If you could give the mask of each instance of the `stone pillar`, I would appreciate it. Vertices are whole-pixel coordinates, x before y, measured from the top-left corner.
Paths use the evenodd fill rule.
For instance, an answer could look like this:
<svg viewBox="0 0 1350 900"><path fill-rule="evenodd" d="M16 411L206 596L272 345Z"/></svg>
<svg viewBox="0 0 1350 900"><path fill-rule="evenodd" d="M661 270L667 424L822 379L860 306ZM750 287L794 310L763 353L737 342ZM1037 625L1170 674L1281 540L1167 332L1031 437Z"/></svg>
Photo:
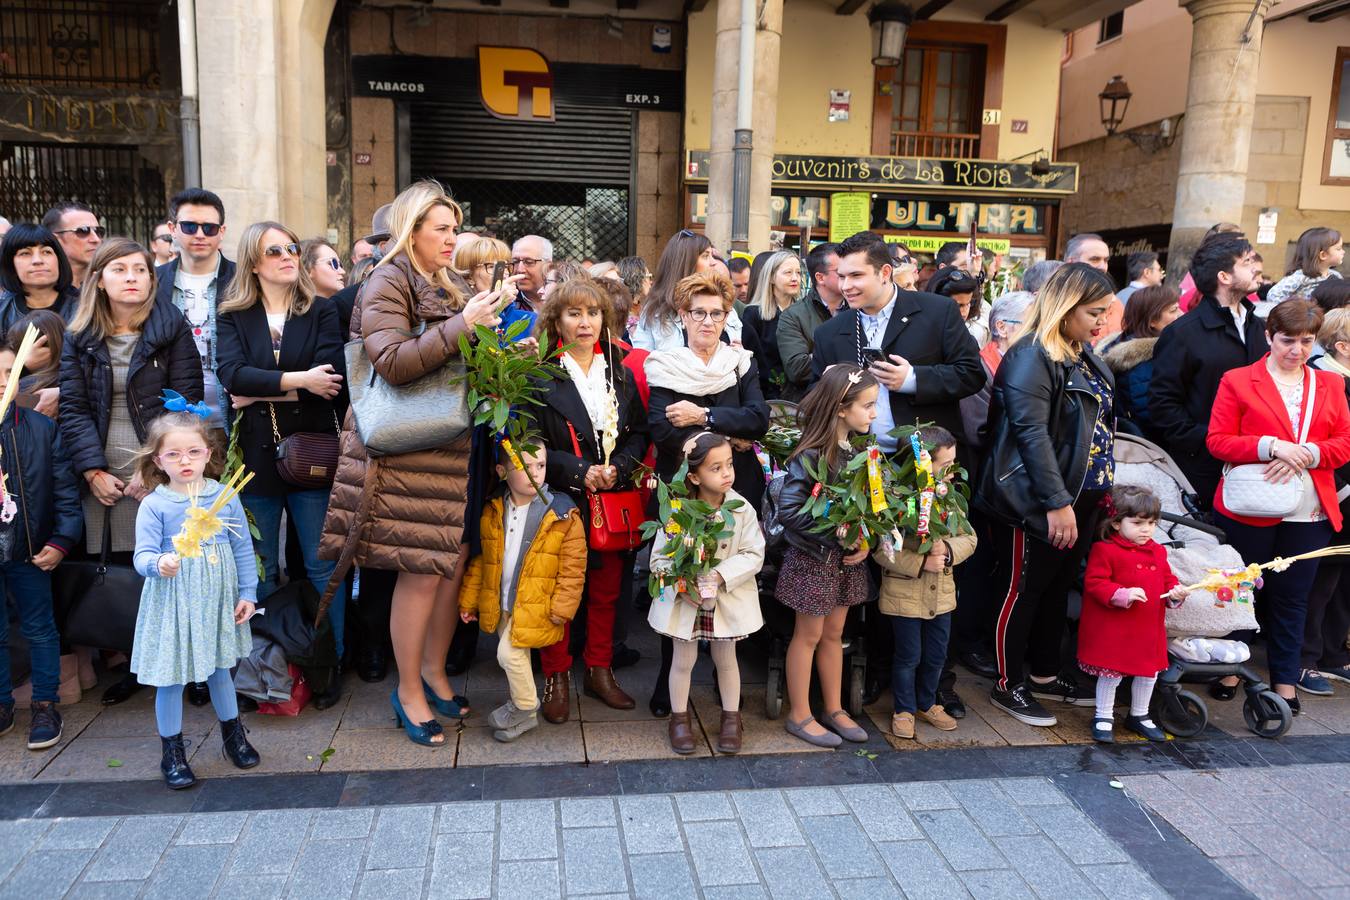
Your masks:
<svg viewBox="0 0 1350 900"><path fill-rule="evenodd" d="M1193 17L1193 29L1186 106L1168 261L1168 284L1177 285L1189 266L1190 257L1207 230L1218 221L1240 222L1242 218L1248 160L1255 107L1258 70L1264 22L1270 3L1264 0L1254 5L1252 0L1178 0Z"/></svg>
<svg viewBox="0 0 1350 900"><path fill-rule="evenodd" d="M306 237L324 234L327 223L325 100L323 73L323 44L335 0L232 0L197 4L198 67L200 78L202 186L219 194L225 204L227 222L235 238L247 224L264 219L277 219ZM233 258L236 242L228 238L222 249Z"/></svg>
<svg viewBox="0 0 1350 900"><path fill-rule="evenodd" d="M731 236L733 153L736 117L739 46L739 0L718 0L712 107L710 164L706 234L719 247L728 248ZM751 252L758 252L768 248L772 169L775 142L783 0L768 0L757 7L761 16L756 36L755 54L752 163L750 185L749 234Z"/></svg>

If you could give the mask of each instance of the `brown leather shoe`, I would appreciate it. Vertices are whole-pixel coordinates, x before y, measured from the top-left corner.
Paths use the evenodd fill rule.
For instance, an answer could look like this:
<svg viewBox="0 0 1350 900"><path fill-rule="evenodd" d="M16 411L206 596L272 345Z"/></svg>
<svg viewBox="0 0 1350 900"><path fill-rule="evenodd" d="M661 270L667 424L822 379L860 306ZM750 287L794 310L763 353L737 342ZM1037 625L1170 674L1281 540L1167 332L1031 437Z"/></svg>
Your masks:
<svg viewBox="0 0 1350 900"><path fill-rule="evenodd" d="M669 738L672 750L679 755L688 755L693 753L696 745L690 722L690 715L688 711L681 713L671 712L668 722Z"/></svg>
<svg viewBox="0 0 1350 900"><path fill-rule="evenodd" d="M611 708L622 710L632 710L635 706L635 701L621 689L615 680L612 669L605 667L589 667L584 684L584 695L599 699Z"/></svg>
<svg viewBox="0 0 1350 900"><path fill-rule="evenodd" d="M541 713L544 719L553 724L561 724L567 722L570 716L570 672L562 672L550 676L546 676L544 684L544 693L541 705Z"/></svg>
<svg viewBox="0 0 1350 900"><path fill-rule="evenodd" d="M719 752L727 754L735 754L741 752L743 731L740 711L722 711L721 716L720 729L717 747Z"/></svg>

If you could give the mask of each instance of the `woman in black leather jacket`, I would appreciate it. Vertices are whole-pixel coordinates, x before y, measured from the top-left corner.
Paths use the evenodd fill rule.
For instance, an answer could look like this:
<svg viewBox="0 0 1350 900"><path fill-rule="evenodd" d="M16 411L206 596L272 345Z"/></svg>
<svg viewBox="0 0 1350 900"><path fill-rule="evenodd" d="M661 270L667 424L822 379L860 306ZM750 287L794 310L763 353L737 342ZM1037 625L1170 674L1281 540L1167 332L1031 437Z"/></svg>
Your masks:
<svg viewBox="0 0 1350 900"><path fill-rule="evenodd" d="M1090 343L1102 333L1115 290L1105 273L1075 262L1055 271L1029 310L1021 335L1004 357L996 375L986 429L989 452L975 496L976 505L991 518L997 566L994 579L996 595L1002 599L995 622L995 648L1000 677L991 695L993 704L1028 725L1053 726L1057 721L1035 698L1092 706L1094 696L1060 674L1059 652L1069 590L1086 555L1099 501L1113 482L1114 382L1109 368L1091 352Z"/></svg>

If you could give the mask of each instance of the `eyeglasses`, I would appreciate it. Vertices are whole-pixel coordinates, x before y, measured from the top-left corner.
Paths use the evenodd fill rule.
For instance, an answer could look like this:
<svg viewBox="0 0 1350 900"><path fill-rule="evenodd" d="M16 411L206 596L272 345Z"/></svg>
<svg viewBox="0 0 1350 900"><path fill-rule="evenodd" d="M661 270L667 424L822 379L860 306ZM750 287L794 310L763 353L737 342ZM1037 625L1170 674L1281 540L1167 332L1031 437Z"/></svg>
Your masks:
<svg viewBox="0 0 1350 900"><path fill-rule="evenodd" d="M58 230L52 232L57 235L71 233L75 234L79 239L88 239L92 233L101 239L106 235L106 229L102 226L79 226L75 228Z"/></svg>
<svg viewBox="0 0 1350 900"><path fill-rule="evenodd" d="M216 223L200 222L181 220L176 223L179 229L186 235L196 235L199 228L206 237L215 237L220 231L223 225Z"/></svg>
<svg viewBox="0 0 1350 900"><path fill-rule="evenodd" d="M520 257L513 257L511 260L512 267L521 266L532 267L544 261L544 260L538 258Z"/></svg>
<svg viewBox="0 0 1350 900"><path fill-rule="evenodd" d="M342 266L338 257L332 257L326 260L328 266L336 271L342 271Z"/></svg>
<svg viewBox="0 0 1350 900"><path fill-rule="evenodd" d="M271 245L264 249L264 255L270 258L280 258L284 253L294 257L298 258L300 254L300 247L296 242L283 245Z"/></svg>
<svg viewBox="0 0 1350 900"><path fill-rule="evenodd" d="M152 240L156 242L172 243L172 236L167 234L160 235L156 235Z"/></svg>
<svg viewBox="0 0 1350 900"><path fill-rule="evenodd" d="M691 319L697 322L702 322L708 320L715 322L722 322L726 317L727 313L723 310L689 310L687 313Z"/></svg>
<svg viewBox="0 0 1350 900"><path fill-rule="evenodd" d="M194 462L200 461L206 458L210 452L208 448L204 447L194 447L185 451L173 450L167 451L161 454L157 458L161 461L176 464L185 459Z"/></svg>

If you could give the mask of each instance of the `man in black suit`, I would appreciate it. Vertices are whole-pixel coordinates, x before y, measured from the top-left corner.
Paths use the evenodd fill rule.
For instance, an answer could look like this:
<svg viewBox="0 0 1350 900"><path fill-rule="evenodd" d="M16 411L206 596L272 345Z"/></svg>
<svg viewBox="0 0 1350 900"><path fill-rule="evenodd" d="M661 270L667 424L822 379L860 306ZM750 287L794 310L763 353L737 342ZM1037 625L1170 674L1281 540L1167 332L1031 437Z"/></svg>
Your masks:
<svg viewBox="0 0 1350 900"><path fill-rule="evenodd" d="M813 381L830 365L840 363L868 364L882 386L872 431L883 451L895 454L898 442L888 433L897 426L931 421L958 435L963 434L959 400L980 390L986 382L977 344L967 329L954 300L930 293L903 290L892 283L893 261L886 243L876 234L861 231L838 245L838 284L848 306L818 328L814 334ZM881 626L868 629L868 682L864 693L873 700L889 681L892 639L889 627ZM938 702L955 718L965 717L964 705L953 689L955 676L948 664L939 683Z"/></svg>

